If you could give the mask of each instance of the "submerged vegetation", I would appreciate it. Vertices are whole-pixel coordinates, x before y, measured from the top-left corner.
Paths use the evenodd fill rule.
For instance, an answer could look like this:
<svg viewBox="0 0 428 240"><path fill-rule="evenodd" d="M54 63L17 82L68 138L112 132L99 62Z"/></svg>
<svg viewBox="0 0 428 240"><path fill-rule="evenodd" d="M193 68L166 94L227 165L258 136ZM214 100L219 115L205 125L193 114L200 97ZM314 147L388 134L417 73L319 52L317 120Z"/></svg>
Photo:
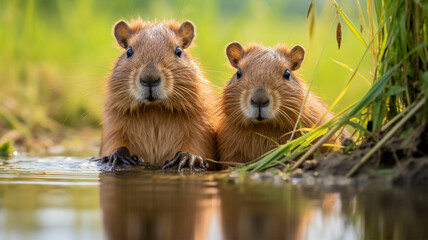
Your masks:
<svg viewBox="0 0 428 240"><path fill-rule="evenodd" d="M358 0L355 4L359 11L359 21L357 25L352 22L339 4L333 1L336 11L336 39L339 49L342 42L341 31L343 22L366 49L359 62L353 69L353 73L346 86L331 106L330 111L350 90L349 85L360 71L360 65L364 58L370 55L373 60L372 79L373 84L366 94L359 101L350 105L328 122L320 126L301 130L308 132L301 137L294 139L270 152L242 168L253 172L267 169L281 163L291 162L288 170L295 170L306 160L317 153L321 146L338 131L350 125L354 130L352 134L355 141L340 149L346 154L355 151L359 151L359 145L366 147L364 153L355 158L354 166L347 164L346 176L353 176L363 164L370 160L376 161L374 168L379 168L386 164L380 161L382 154L372 159L374 154L379 152L386 143L395 143L388 160L395 159L395 163L400 166L400 157L414 157L428 154L425 149L417 149L426 147L428 139L427 134L428 84L428 39L427 35L428 9L428 4L418 0L404 1L367 0L367 12L363 11ZM313 28L315 24L313 10L316 1L312 1L307 17L309 29ZM353 154L344 156L343 161L350 159ZM406 149L412 149L410 154L405 155ZM368 150L366 142L370 142Z"/></svg>

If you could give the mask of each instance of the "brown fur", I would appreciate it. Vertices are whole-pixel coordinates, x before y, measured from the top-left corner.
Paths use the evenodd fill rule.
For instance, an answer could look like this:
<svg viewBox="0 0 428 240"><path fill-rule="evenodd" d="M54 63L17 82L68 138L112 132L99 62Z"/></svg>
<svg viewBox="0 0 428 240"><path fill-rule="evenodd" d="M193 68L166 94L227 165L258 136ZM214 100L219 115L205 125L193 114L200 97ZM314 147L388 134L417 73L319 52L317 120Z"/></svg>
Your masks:
<svg viewBox="0 0 428 240"><path fill-rule="evenodd" d="M101 141L100 156L106 156L123 146L128 148L131 154L135 154L146 162L159 166L163 161L172 159L177 151L189 152L207 158L214 159L214 135L209 112L212 107L212 100L209 83L203 76L196 63L185 49L193 39L186 31L180 32L180 25L173 21L157 23L147 22L138 19L130 24L119 22L114 32L119 45L126 48L131 45L134 52L131 58L127 58L125 51L119 58L107 83L107 95L104 106L103 128ZM148 63L155 66L163 78L160 87L159 94L163 96L163 99L151 102L141 98L141 87L137 79ZM182 57L178 59L174 52L177 45L183 49Z"/></svg>
<svg viewBox="0 0 428 240"><path fill-rule="evenodd" d="M279 46L275 48L268 48L258 45L252 45L244 49L239 43L233 43L228 46L227 53L232 66L241 69L242 73L240 78L235 74L224 89L220 105L220 120L217 130L218 156L220 161L241 162L247 162L255 159L275 147L273 140L281 144L287 143L291 135L283 135L292 131L296 122L307 92L307 88L303 80L298 77L294 71L299 68L304 55L304 50L299 45L291 50L285 46ZM302 113L300 121L305 127L311 127L317 124L321 124L333 116L329 113L325 118L321 118L328 108L314 94L310 93ZM247 117L246 113L250 107L249 104L251 96L257 88L264 88L268 94L271 108L268 113L273 117L261 121ZM288 81L283 76L287 68L292 74ZM302 136L297 131L295 137ZM337 144L342 141L342 136Z"/></svg>

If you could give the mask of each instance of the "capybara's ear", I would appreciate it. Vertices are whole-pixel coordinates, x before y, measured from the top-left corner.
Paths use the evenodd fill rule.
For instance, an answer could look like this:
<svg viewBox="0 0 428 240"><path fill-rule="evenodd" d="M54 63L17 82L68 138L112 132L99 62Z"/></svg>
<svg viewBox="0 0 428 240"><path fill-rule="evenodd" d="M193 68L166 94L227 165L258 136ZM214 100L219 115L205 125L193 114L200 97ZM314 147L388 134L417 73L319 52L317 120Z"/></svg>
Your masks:
<svg viewBox="0 0 428 240"><path fill-rule="evenodd" d="M291 64L290 68L292 71L295 70L299 69L304 58L305 52L304 48L299 45L296 45L296 46L292 48L289 54L290 64Z"/></svg>
<svg viewBox="0 0 428 240"><path fill-rule="evenodd" d="M128 23L126 21L122 20L118 22L117 22L114 27L114 35L118 43L121 47L126 48L128 47L128 43L130 35L130 27Z"/></svg>
<svg viewBox="0 0 428 240"><path fill-rule="evenodd" d="M240 43L236 42L233 42L229 44L226 49L226 54L228 58L230 63L234 68L238 68L238 65L244 53L244 48Z"/></svg>
<svg viewBox="0 0 428 240"><path fill-rule="evenodd" d="M182 23L179 29L179 36L181 37L182 41L182 46L180 46L184 49L190 46L191 43L195 35L195 29L194 24L190 21L186 21Z"/></svg>

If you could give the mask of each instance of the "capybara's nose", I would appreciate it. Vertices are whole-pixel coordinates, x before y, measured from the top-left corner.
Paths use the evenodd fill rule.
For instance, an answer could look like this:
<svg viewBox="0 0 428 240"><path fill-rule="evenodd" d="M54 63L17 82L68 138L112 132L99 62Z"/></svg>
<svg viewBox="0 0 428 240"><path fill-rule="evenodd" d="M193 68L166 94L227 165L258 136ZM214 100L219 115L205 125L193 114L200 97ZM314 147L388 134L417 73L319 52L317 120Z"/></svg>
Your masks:
<svg viewBox="0 0 428 240"><path fill-rule="evenodd" d="M154 87L159 85L161 81L161 78L159 77L147 76L149 77L140 78L140 82L142 86L147 87Z"/></svg>
<svg viewBox="0 0 428 240"><path fill-rule="evenodd" d="M267 107L269 104L269 98L268 94L265 89L261 88L258 88L253 94L250 101L252 106L257 107Z"/></svg>
<svg viewBox="0 0 428 240"><path fill-rule="evenodd" d="M140 84L145 87L155 87L159 85L161 81L161 75L159 71L154 64L150 63L143 68L143 69L140 74Z"/></svg>

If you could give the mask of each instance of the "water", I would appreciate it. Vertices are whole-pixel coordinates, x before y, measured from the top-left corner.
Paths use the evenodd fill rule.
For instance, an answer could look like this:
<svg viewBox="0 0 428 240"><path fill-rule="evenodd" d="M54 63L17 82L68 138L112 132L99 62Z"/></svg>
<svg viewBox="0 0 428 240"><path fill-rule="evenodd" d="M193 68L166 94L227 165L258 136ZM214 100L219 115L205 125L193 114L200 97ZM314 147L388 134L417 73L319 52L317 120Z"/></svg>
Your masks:
<svg viewBox="0 0 428 240"><path fill-rule="evenodd" d="M100 173L95 165L82 158L62 157L34 158L22 155L6 160L0 160L0 239L221 239L396 239L428 239L428 188L399 188L386 184L332 184L327 181L321 184L295 183L285 183L277 179L272 181L259 181L246 177L230 177L228 173L183 174L159 171L137 171L113 173Z"/></svg>

